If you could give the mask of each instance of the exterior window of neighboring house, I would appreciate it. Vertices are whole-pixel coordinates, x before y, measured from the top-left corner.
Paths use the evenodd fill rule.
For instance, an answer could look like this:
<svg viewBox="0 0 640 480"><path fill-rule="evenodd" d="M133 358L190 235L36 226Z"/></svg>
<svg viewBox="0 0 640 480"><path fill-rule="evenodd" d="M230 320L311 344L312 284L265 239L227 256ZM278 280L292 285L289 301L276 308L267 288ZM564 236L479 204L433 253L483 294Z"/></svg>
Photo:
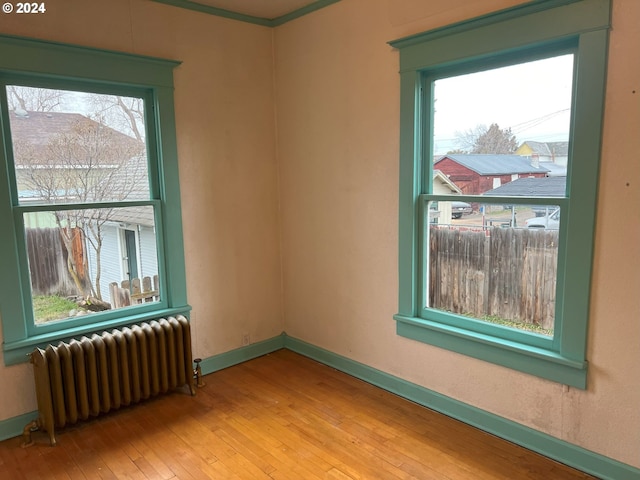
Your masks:
<svg viewBox="0 0 640 480"><path fill-rule="evenodd" d="M3 256L0 302L6 364L22 361L33 347L72 336L92 333L99 325L101 330L145 319L190 311L186 301L172 89L173 62L0 36L0 120L3 132L0 154L4 163L0 177L0 213L9 227L0 234L3 251L17 254Z"/></svg>
<svg viewBox="0 0 640 480"><path fill-rule="evenodd" d="M586 388L586 337L597 178L599 160L609 14L609 0L570 2L550 0L519 7L391 43L400 50L401 90L400 292L397 319L398 334L573 386ZM434 204L440 212L452 206L454 214L446 221L433 222ZM444 193L434 173L442 174L458 187Z"/></svg>

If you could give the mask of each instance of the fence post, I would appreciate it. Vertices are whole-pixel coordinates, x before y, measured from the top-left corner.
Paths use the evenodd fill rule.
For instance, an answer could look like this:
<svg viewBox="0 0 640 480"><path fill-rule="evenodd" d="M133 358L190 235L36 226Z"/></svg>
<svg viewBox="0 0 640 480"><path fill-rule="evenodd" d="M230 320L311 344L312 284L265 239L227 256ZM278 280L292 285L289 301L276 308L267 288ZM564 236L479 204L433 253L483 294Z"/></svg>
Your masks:
<svg viewBox="0 0 640 480"><path fill-rule="evenodd" d="M109 288L111 299L111 303L114 309L123 307L131 305L131 300L130 293L128 289L119 287L116 281L109 284Z"/></svg>

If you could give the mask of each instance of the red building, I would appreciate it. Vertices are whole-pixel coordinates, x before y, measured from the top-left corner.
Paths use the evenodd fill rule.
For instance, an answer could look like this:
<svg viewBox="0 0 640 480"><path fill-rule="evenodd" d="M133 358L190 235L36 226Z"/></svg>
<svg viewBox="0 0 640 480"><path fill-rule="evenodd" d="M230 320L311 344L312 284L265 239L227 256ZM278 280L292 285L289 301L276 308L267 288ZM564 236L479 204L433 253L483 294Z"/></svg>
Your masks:
<svg viewBox="0 0 640 480"><path fill-rule="evenodd" d="M444 173L455 185L459 187L463 194L472 195L478 195L520 178L534 177L539 178L547 176L550 171L543 166L533 166L528 158L518 155L488 154L452 154L443 156L434 162L434 168Z"/></svg>

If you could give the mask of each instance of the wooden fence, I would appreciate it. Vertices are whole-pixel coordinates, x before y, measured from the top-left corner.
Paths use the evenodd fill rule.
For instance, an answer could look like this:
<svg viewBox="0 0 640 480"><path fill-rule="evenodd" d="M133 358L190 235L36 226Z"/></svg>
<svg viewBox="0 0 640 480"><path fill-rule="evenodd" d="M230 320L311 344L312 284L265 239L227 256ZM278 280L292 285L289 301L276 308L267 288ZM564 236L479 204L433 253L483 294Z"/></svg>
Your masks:
<svg viewBox="0 0 640 480"><path fill-rule="evenodd" d="M67 269L67 260L68 254L63 244L59 228L26 228L25 233L32 289L33 295L52 295L69 296L78 294L77 289Z"/></svg>
<svg viewBox="0 0 640 480"><path fill-rule="evenodd" d="M33 295L45 295L76 296L79 292L68 271L67 266L68 253L61 238L59 228L27 228L25 232L32 289ZM109 285L112 309L147 302L159 300L159 286L158 275L133 280L131 284L128 280L122 281L119 286L115 281ZM73 251L81 281L89 281L86 277L87 273L81 268L84 263L84 253L82 233L80 229L73 229Z"/></svg>
<svg viewBox="0 0 640 480"><path fill-rule="evenodd" d="M430 228L430 250L429 305L435 308L476 317L491 316L510 321L535 325L547 329L553 329L554 321L557 260L558 231L539 229L493 228L486 230L447 229L434 226Z"/></svg>
<svg viewBox="0 0 640 480"><path fill-rule="evenodd" d="M159 301L159 283L158 274L152 277L146 276L141 279L136 278L131 282L128 280L123 280L119 286L117 282L110 283L109 286L112 308L119 308L132 305L155 301Z"/></svg>

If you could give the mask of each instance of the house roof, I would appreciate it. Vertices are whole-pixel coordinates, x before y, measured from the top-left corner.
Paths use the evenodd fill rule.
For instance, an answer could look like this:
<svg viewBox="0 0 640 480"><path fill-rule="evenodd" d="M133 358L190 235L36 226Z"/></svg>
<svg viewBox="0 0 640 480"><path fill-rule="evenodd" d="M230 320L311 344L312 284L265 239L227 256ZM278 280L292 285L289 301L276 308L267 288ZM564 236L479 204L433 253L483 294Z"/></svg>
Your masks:
<svg viewBox="0 0 640 480"><path fill-rule="evenodd" d="M41 153L59 135L71 132L79 125L83 126L98 127L109 133L109 141L117 145L124 151L132 151L139 150L145 145L132 137L95 121L78 113L54 112L41 112L23 111L17 112L11 111L9 116L10 120L11 133L13 142L22 142L30 145ZM15 160L18 166L21 162L19 155Z"/></svg>
<svg viewBox="0 0 640 480"><path fill-rule="evenodd" d="M552 177L550 176L559 177L557 176L563 177L567 177L567 167L564 165L559 165L555 163L551 162L543 162L543 166L549 170L546 176Z"/></svg>
<svg viewBox="0 0 640 480"><path fill-rule="evenodd" d="M103 180L107 189L117 197L116 200L149 200L150 196L147 157L144 155L139 155L130 159ZM153 206L136 206L134 207L117 208L112 210L109 215L109 220L113 222L151 226L155 226Z"/></svg>
<svg viewBox="0 0 640 480"><path fill-rule="evenodd" d="M153 206L139 206L137 207L129 207L118 209L114 209L108 217L109 221L112 222L130 225L140 225L150 227L154 227L155 225Z"/></svg>
<svg viewBox="0 0 640 480"><path fill-rule="evenodd" d="M546 156L568 156L568 142L545 142L529 141L525 141L522 145L526 144L533 152L535 154Z"/></svg>
<svg viewBox="0 0 640 480"><path fill-rule="evenodd" d="M110 162L102 172L104 176L92 190L104 201L121 201L146 200L150 199L147 160L144 150L144 143L78 113L48 112L22 112L18 115L13 110L10 114L11 130L13 140L28 143L44 155L48 146L55 140L56 136L70 132L78 125L101 128L108 134L109 145L119 149L125 154L134 156L121 159L117 162ZM154 225L153 207L130 207L113 209L109 214L109 221L150 226ZM35 190L25 190L20 192L21 197L31 200L36 200L40 193ZM16 158L16 168L26 168L19 163L20 158ZM67 193L61 189L56 196L61 197Z"/></svg>
<svg viewBox="0 0 640 480"><path fill-rule="evenodd" d="M461 189L446 176L442 171L438 170L433 170L433 177L434 181L437 180L444 186L451 190L452 193L456 194L460 194L462 193Z"/></svg>
<svg viewBox="0 0 640 480"><path fill-rule="evenodd" d="M482 194L488 196L510 196L555 197L561 197L565 196L566 188L566 176L554 176L556 177L528 178L520 178L488 191Z"/></svg>
<svg viewBox="0 0 640 480"><path fill-rule="evenodd" d="M84 120L89 120L85 116L75 113L43 112L29 112L23 111L19 114L12 110L9 115L10 119L11 131L13 141L22 140L30 143L35 146L46 146L51 140L57 134L71 130L75 124Z"/></svg>
<svg viewBox="0 0 640 480"><path fill-rule="evenodd" d="M141 154L133 157L128 160L112 172L109 176L104 178L102 182L109 191L113 193L114 200L119 201L149 200L150 196L148 170L148 164L146 156Z"/></svg>
<svg viewBox="0 0 640 480"><path fill-rule="evenodd" d="M527 158L519 155L497 154L448 154L437 160L434 166L438 167L438 163L447 158L481 175L506 175L511 174L548 173L549 171L546 167L542 166L537 167L533 166Z"/></svg>

